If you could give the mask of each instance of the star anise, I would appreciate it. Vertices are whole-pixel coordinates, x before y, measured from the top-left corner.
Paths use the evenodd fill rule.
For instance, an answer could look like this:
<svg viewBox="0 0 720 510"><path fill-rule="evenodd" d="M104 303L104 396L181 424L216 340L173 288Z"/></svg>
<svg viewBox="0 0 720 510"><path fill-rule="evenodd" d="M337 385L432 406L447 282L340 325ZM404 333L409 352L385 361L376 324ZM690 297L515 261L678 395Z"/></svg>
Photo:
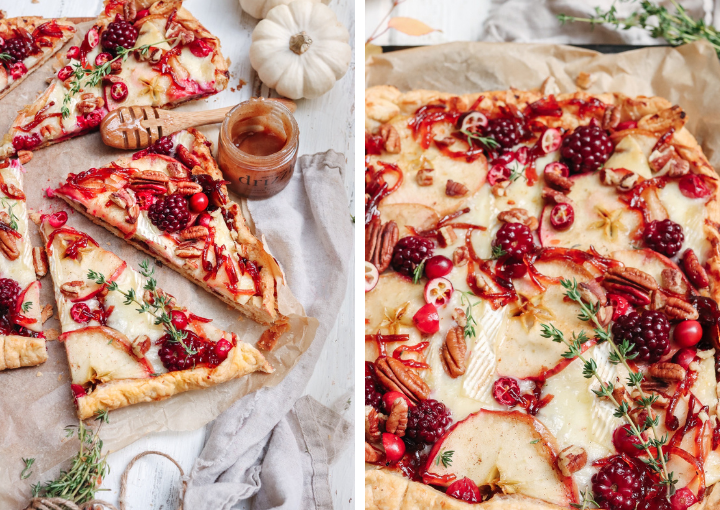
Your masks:
<svg viewBox="0 0 720 510"><path fill-rule="evenodd" d="M151 79L143 78L139 78L140 83L144 86L140 91L140 95L150 95L153 101L154 102L160 99L163 92L164 88L159 82L160 76L155 76Z"/></svg>
<svg viewBox="0 0 720 510"><path fill-rule="evenodd" d="M525 331L529 332L536 322L547 322L555 319L554 313L542 304L543 298L543 294L539 294L528 299L520 295L520 302L511 313L512 318L519 319Z"/></svg>
<svg viewBox="0 0 720 510"><path fill-rule="evenodd" d="M385 328L389 334L393 335L398 334L399 327L405 325L410 325L409 319L406 317L410 302L406 302L395 309L391 309L385 308L384 312L385 318L380 325L380 328Z"/></svg>
<svg viewBox="0 0 720 510"><path fill-rule="evenodd" d="M624 211L622 207L610 212L600 206L595 206L595 209L601 219L598 221L590 225L590 229L602 229L607 238L613 240L617 237L618 232L627 232L627 227L622 223L621 218Z"/></svg>

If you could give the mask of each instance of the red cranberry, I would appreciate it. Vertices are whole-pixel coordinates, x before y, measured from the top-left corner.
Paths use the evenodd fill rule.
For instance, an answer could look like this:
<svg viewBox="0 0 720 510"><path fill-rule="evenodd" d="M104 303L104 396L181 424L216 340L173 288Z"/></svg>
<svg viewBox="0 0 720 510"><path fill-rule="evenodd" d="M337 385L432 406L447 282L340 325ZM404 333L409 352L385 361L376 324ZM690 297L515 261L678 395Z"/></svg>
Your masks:
<svg viewBox="0 0 720 510"><path fill-rule="evenodd" d="M209 227L212 220L212 216L211 215L206 213L201 213L203 214L198 215L197 222L196 220L197 225L207 227Z"/></svg>
<svg viewBox="0 0 720 510"><path fill-rule="evenodd" d="M558 230L567 230L574 222L574 209L570 204L566 203L555 204L550 213L550 221L553 227Z"/></svg>
<svg viewBox="0 0 720 510"><path fill-rule="evenodd" d="M438 255L428 258L424 267L425 275L430 279L443 277L450 273L453 268L453 264L451 260L443 255Z"/></svg>
<svg viewBox="0 0 720 510"><path fill-rule="evenodd" d="M73 320L78 323L84 324L89 322L93 317L90 309L88 305L84 303L77 303L72 306L70 311L70 315Z"/></svg>
<svg viewBox="0 0 720 510"><path fill-rule="evenodd" d="M171 317L171 321L174 327L179 330L183 330L187 327L188 323L187 317L185 313L181 311L177 310L173 310L170 315Z"/></svg>
<svg viewBox="0 0 720 510"><path fill-rule="evenodd" d="M139 20L149 15L150 13L148 9L144 9L142 10L137 12L136 19L137 20Z"/></svg>
<svg viewBox="0 0 720 510"><path fill-rule="evenodd" d="M478 487L472 479L465 477L452 483L447 489L446 494L457 499L470 503L478 503L482 501L481 495Z"/></svg>
<svg viewBox="0 0 720 510"><path fill-rule="evenodd" d="M413 322L418 329L423 333L428 334L436 333L439 329L439 316L436 308L433 304L429 303L420 308L413 317Z"/></svg>
<svg viewBox="0 0 720 510"><path fill-rule="evenodd" d="M80 54L80 48L77 46L73 46L68 49L66 56L70 60L79 60Z"/></svg>
<svg viewBox="0 0 720 510"><path fill-rule="evenodd" d="M195 39L189 46L191 53L195 56L199 58L203 58L207 56L212 53L213 49L210 45L201 39Z"/></svg>
<svg viewBox="0 0 720 510"><path fill-rule="evenodd" d="M119 102L123 102L127 98L128 94L128 88L126 84L122 82L116 82L111 85L110 90L111 96L114 101Z"/></svg>
<svg viewBox="0 0 720 510"><path fill-rule="evenodd" d="M71 389L74 395L75 399L77 399L86 395L87 394L85 390L81 385L75 384L71 384Z"/></svg>
<svg viewBox="0 0 720 510"><path fill-rule="evenodd" d="M198 192L193 195L190 200L190 209L194 212L198 213L203 211L207 209L208 203L208 196L201 192Z"/></svg>
<svg viewBox="0 0 720 510"><path fill-rule="evenodd" d="M405 453L405 443L399 437L394 434L386 433L382 433L382 441L387 461L391 463L395 463L401 459Z"/></svg>
<svg viewBox="0 0 720 510"><path fill-rule="evenodd" d="M687 370L689 366L694 360L697 354L697 350L693 348L687 347L683 347L677 351L673 358L673 362L681 366Z"/></svg>
<svg viewBox="0 0 720 510"><path fill-rule="evenodd" d="M161 361L168 371L173 371L190 369L199 365L201 366L216 367L225 360L214 350L215 344L199 337L193 331L186 331L187 334L182 343L175 341L168 333L160 338L157 343L161 346L158 352Z"/></svg>
<svg viewBox="0 0 720 510"><path fill-rule="evenodd" d="M619 131L630 129L634 129L637 128L637 121L631 120L627 120L629 121L624 121L619 123L614 130Z"/></svg>
<svg viewBox="0 0 720 510"><path fill-rule="evenodd" d="M113 57L110 53L104 52L102 52L97 55L95 59L95 65L99 67L102 66L108 62L113 59Z"/></svg>
<svg viewBox="0 0 720 510"><path fill-rule="evenodd" d="M100 38L98 29L95 25L86 33L85 40L89 49L93 49L98 45Z"/></svg>
<svg viewBox="0 0 720 510"><path fill-rule="evenodd" d="M413 406L412 402L411 402L407 396L400 392L395 391L391 391L386 393L382 396L382 400L384 405L384 409L389 413L391 409L394 402L399 398L404 399L407 403L409 408Z"/></svg>
<svg viewBox="0 0 720 510"><path fill-rule="evenodd" d="M680 347L691 347L697 344L701 340L703 333L701 324L697 321L693 320L685 320L676 325L673 335L674 340Z"/></svg>
<svg viewBox="0 0 720 510"><path fill-rule="evenodd" d="M59 70L57 74L58 79L62 81L64 81L71 77L73 73L73 68L69 65L67 65Z"/></svg>
<svg viewBox="0 0 720 510"><path fill-rule="evenodd" d="M17 62L11 66L10 71L11 77L12 75L13 80L17 80L23 76L27 73L27 69L25 65L21 62Z"/></svg>
<svg viewBox="0 0 720 510"><path fill-rule="evenodd" d="M620 317L624 315L628 312L629 308L629 304L628 300L624 297L617 294L608 293L607 298L608 302L613 306L613 315L612 320L615 321Z"/></svg>
<svg viewBox="0 0 720 510"><path fill-rule="evenodd" d="M618 453L623 453L632 457L635 457L643 453L642 449L636 447L642 444L640 440L637 436L632 435L632 430L629 424L626 424L615 429L613 436L613 443Z"/></svg>
<svg viewBox="0 0 720 510"><path fill-rule="evenodd" d="M68 214L64 211L58 211L48 217L48 222L53 228L57 228L62 227L66 223L68 219Z"/></svg>
<svg viewBox="0 0 720 510"><path fill-rule="evenodd" d="M100 109L98 109L90 113L89 113L84 117L86 125L91 128L94 128L100 125L104 117L104 112Z"/></svg>
<svg viewBox="0 0 720 510"><path fill-rule="evenodd" d="M218 357L223 359L227 358L228 354L233 347L231 343L227 339L221 339L215 344L214 349L215 353Z"/></svg>
<svg viewBox="0 0 720 510"><path fill-rule="evenodd" d="M488 124L488 120L486 116L480 112L476 111L472 111L464 114L458 119L459 129L462 131L467 131L473 133L482 133L482 131Z"/></svg>
<svg viewBox="0 0 720 510"><path fill-rule="evenodd" d="M521 395L518 383L514 378L508 377L502 377L495 381L493 388L493 395L496 401L502 405L512 407L518 404L520 395Z"/></svg>
<svg viewBox="0 0 720 510"><path fill-rule="evenodd" d="M564 163L558 162L553 162L546 165L543 171L545 173L553 173L559 175L563 177L569 177L569 168Z"/></svg>
<svg viewBox="0 0 720 510"><path fill-rule="evenodd" d="M499 164L495 164L489 169L487 176L487 180L490 186L494 186L496 183L508 180L511 173L510 169L503 165Z"/></svg>
<svg viewBox="0 0 720 510"><path fill-rule="evenodd" d="M687 510L691 506L697 502L696 496L686 487L678 489L672 497L671 495L670 501L672 510Z"/></svg>
<svg viewBox="0 0 720 510"><path fill-rule="evenodd" d="M554 128L546 129L541 138L541 147L545 155L546 154L556 151L560 146L562 142L562 136L559 129Z"/></svg>
<svg viewBox="0 0 720 510"><path fill-rule="evenodd" d="M683 195L689 198L703 198L709 196L712 192L705 182L702 177L694 174L687 174L679 180L678 185L680 190Z"/></svg>

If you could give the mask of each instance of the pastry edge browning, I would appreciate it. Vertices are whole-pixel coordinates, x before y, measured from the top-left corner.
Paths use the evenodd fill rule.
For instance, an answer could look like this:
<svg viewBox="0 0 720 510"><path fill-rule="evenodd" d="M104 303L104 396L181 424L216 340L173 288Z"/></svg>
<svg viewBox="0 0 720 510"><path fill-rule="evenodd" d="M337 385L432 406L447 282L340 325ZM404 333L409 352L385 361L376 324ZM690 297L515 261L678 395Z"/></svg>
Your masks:
<svg viewBox="0 0 720 510"><path fill-rule="evenodd" d="M46 346L46 340L43 338L26 337L17 335L2 335L0 338L0 371L10 369L40 365L46 361L48 357Z"/></svg>
<svg viewBox="0 0 720 510"><path fill-rule="evenodd" d="M169 372L153 378L136 380L128 379L109 382L101 385L88 395L77 398L78 417L82 420L90 418L98 411L115 409L144 402L149 402L163 400L183 392L211 387L258 371L271 374L274 370L260 352L249 344L238 342L231 352L233 356L214 368L198 368L187 370Z"/></svg>

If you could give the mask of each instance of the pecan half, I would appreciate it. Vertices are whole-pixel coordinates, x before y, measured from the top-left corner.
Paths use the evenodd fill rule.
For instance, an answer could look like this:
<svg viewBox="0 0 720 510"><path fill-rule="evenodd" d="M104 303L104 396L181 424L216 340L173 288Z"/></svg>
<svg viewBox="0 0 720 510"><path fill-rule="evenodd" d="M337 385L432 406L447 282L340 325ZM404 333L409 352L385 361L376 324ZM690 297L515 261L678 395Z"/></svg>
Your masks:
<svg viewBox="0 0 720 510"><path fill-rule="evenodd" d="M464 336L464 331L462 327L457 326L448 330L444 343L441 348L440 352L441 362L446 373L453 379L462 375L466 372L465 360L467 348Z"/></svg>
<svg viewBox="0 0 720 510"><path fill-rule="evenodd" d="M553 190L552 188L546 186L542 190L541 194L543 199L549 202L557 204L566 203L572 205L572 200L560 191Z"/></svg>
<svg viewBox="0 0 720 510"><path fill-rule="evenodd" d="M508 180L504 180L495 183L491 189L492 194L497 197L503 197L507 195L507 187L512 183Z"/></svg>
<svg viewBox="0 0 720 510"><path fill-rule="evenodd" d="M683 300L672 296L668 296L663 310L670 320L694 320L698 318L699 314L696 308L692 306L689 302Z"/></svg>
<svg viewBox="0 0 720 510"><path fill-rule="evenodd" d="M143 358L148 351L151 345L151 341L147 335L140 335L132 341L132 350L134 355L138 358Z"/></svg>
<svg viewBox="0 0 720 510"><path fill-rule="evenodd" d="M709 286L709 281L707 273L701 264L697 256L692 249L687 249L684 253L682 257L683 268L687 277L694 286L699 289L706 288Z"/></svg>
<svg viewBox="0 0 720 510"><path fill-rule="evenodd" d="M138 50L134 50L133 54L139 62L148 62L151 64L155 64L159 63L162 57L162 51L160 48L153 46L149 46L145 52Z"/></svg>
<svg viewBox="0 0 720 510"><path fill-rule="evenodd" d="M85 283L82 281L71 281L61 285L60 288L61 293L67 297L79 297L81 290L85 287Z"/></svg>
<svg viewBox="0 0 720 510"><path fill-rule="evenodd" d="M587 282L582 282L578 284L578 287L581 299L587 303L594 306L598 303L604 307L607 303L606 293L602 286L594 280L591 280Z"/></svg>
<svg viewBox="0 0 720 510"><path fill-rule="evenodd" d="M190 30L189 30L179 23L175 22L170 22L168 27L166 29L166 33L165 38L169 40L170 39L178 39L181 44L186 45L192 43L195 39L195 34Z"/></svg>
<svg viewBox="0 0 720 510"><path fill-rule="evenodd" d="M135 19L137 15L137 8L134 0L126 0L123 6L123 10L124 18L127 22L132 23Z"/></svg>
<svg viewBox="0 0 720 510"><path fill-rule="evenodd" d="M209 235L209 231L207 227L199 225L186 228L180 232L180 239L186 240L205 239Z"/></svg>
<svg viewBox="0 0 720 510"><path fill-rule="evenodd" d="M546 183L552 188L561 192L566 193L572 189L573 183L568 177L564 177L559 171L546 171L543 175Z"/></svg>
<svg viewBox="0 0 720 510"><path fill-rule="evenodd" d="M84 115L91 113L99 108L103 107L105 103L103 99L91 93L83 93L80 97L81 99L76 106L77 111L81 114Z"/></svg>
<svg viewBox="0 0 720 510"><path fill-rule="evenodd" d="M109 197L110 201L119 207L125 209L136 203L134 195L130 194L126 189L123 188L115 192L112 192Z"/></svg>
<svg viewBox="0 0 720 510"><path fill-rule="evenodd" d="M445 195L452 197L461 197L466 195L469 191L467 187L463 184L452 180L448 180L446 184Z"/></svg>
<svg viewBox="0 0 720 510"><path fill-rule="evenodd" d="M379 413L371 406L365 405L365 431L367 439L373 442L377 442L381 439L380 422L381 421Z"/></svg>
<svg viewBox="0 0 720 510"><path fill-rule="evenodd" d="M187 196L202 192L203 190L202 186L197 183L189 181L181 181L176 183L171 181L168 184L168 191L170 194L174 193L178 193Z"/></svg>
<svg viewBox="0 0 720 510"><path fill-rule="evenodd" d="M664 381L682 381L686 375L686 371L681 365L673 363L663 362L652 364L648 369L648 374L652 377Z"/></svg>
<svg viewBox="0 0 720 510"><path fill-rule="evenodd" d="M44 248L40 247L34 247L32 252L33 258L33 264L36 276L40 278L46 275L48 271L48 260L47 255Z"/></svg>
<svg viewBox="0 0 720 510"><path fill-rule="evenodd" d="M24 165L25 164L26 164L32 159L33 155L34 154L30 151L26 150L20 150L17 154L19 162Z"/></svg>
<svg viewBox="0 0 720 510"><path fill-rule="evenodd" d="M383 454L374 448L369 444L365 441L365 463L379 463L383 458Z"/></svg>
<svg viewBox="0 0 720 510"><path fill-rule="evenodd" d="M386 152L391 153L400 153L401 149L401 142L399 134L394 126L390 124L382 124L379 129L379 133L383 140L384 144L384 148Z"/></svg>
<svg viewBox="0 0 720 510"><path fill-rule="evenodd" d="M164 173L160 171L151 170L147 170L137 173L133 174L130 178L130 183L141 183L145 182L159 184L164 184L169 181L169 177Z"/></svg>
<svg viewBox="0 0 720 510"><path fill-rule="evenodd" d="M448 226L441 227L438 231L437 237L439 246L445 248L454 244L457 239L457 235L451 225L446 225Z"/></svg>
<svg viewBox="0 0 720 510"><path fill-rule="evenodd" d="M43 324L53 316L54 311L52 305L48 304L42 309L41 314L41 323Z"/></svg>
<svg viewBox="0 0 720 510"><path fill-rule="evenodd" d="M184 179L188 178L188 173L187 169L177 162L168 162L166 168L168 175L173 178Z"/></svg>
<svg viewBox="0 0 720 510"><path fill-rule="evenodd" d="M616 128L620 121L620 117L621 113L620 109L616 106L612 105L608 105L605 110L603 117L602 124L602 128L607 130Z"/></svg>
<svg viewBox="0 0 720 510"><path fill-rule="evenodd" d="M607 290L625 297L631 304L643 306L650 304L650 293L658 289L657 283L652 276L635 268L619 267L615 267L609 269L603 279L602 285Z"/></svg>
<svg viewBox="0 0 720 510"><path fill-rule="evenodd" d="M408 418L408 402L403 398L397 398L393 403L387 420L385 426L386 432L394 434L399 437L403 437L407 428Z"/></svg>
<svg viewBox="0 0 720 510"><path fill-rule="evenodd" d="M585 450L579 446L571 445L560 452L558 456L558 467L564 476L570 476L584 467L587 462L587 454Z"/></svg>
<svg viewBox="0 0 720 510"><path fill-rule="evenodd" d="M384 272L389 266L392 259L393 251L399 237L399 230L395 221L390 221L383 225L380 219L376 217L367 226L365 232L365 242L366 256L365 260L374 264L380 273Z"/></svg>
<svg viewBox="0 0 720 510"><path fill-rule="evenodd" d="M467 246L458 246L453 253L453 262L457 267L461 267L468 263L470 259L470 251Z"/></svg>
<svg viewBox="0 0 720 510"><path fill-rule="evenodd" d="M452 314L452 319L456 321L457 324L462 328L466 327L467 322L467 318L465 312L460 308L455 308Z"/></svg>
<svg viewBox="0 0 720 510"><path fill-rule="evenodd" d="M660 287L676 294L684 294L688 291L688 287L683 278L681 271L671 268L662 269Z"/></svg>
<svg viewBox="0 0 720 510"><path fill-rule="evenodd" d="M660 111L654 114L645 116L640 119L637 126L640 129L656 132L664 133L668 131L672 128L677 132L681 130L687 120L685 112L677 104L671 107Z"/></svg>
<svg viewBox="0 0 720 510"><path fill-rule="evenodd" d="M514 208L500 212L497 217L499 221L509 223L520 223L526 226L531 230L537 230L539 223L537 219L529 214L528 211L522 208Z"/></svg>
<svg viewBox="0 0 720 510"><path fill-rule="evenodd" d="M428 385L413 371L405 366L401 361L391 357L385 357L376 360L376 371L378 378L383 385L390 390L394 391L398 391L406 395L412 402L417 403L428 398L430 391Z"/></svg>
<svg viewBox="0 0 720 510"><path fill-rule="evenodd" d="M582 89L586 89L590 88L595 81L597 81L597 75L592 74L585 72L580 72L577 76L575 81L577 86Z"/></svg>
<svg viewBox="0 0 720 510"><path fill-rule="evenodd" d="M431 186L433 183L433 177L431 174L434 170L430 168L425 168L418 171L416 175L416 181L419 186Z"/></svg>
<svg viewBox="0 0 720 510"><path fill-rule="evenodd" d="M175 254L177 257L185 259L198 258L202 255L202 249L194 246L178 246L175 250Z"/></svg>
<svg viewBox="0 0 720 510"><path fill-rule="evenodd" d="M0 230L0 249L6 257L10 260L15 260L20 256L20 252L17 246L17 242L16 238L4 230Z"/></svg>
<svg viewBox="0 0 720 510"><path fill-rule="evenodd" d="M621 172L606 168L605 168L600 171L600 179L602 184L609 186L615 187L620 191L628 191L632 189L638 181L638 175L632 172Z"/></svg>

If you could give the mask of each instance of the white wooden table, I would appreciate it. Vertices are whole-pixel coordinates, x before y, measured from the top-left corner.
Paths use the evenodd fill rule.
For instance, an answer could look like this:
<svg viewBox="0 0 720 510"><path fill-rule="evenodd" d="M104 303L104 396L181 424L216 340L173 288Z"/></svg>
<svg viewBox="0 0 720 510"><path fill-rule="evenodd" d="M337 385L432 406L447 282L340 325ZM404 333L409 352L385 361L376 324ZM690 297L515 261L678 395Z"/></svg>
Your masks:
<svg viewBox="0 0 720 510"><path fill-rule="evenodd" d="M203 25L220 38L224 55L231 60L230 70L231 76L228 90L208 100L208 107L215 108L236 104L258 93L267 97L268 89L261 85L250 65L248 54L252 30L258 22L240 10L238 0L185 0L184 5ZM353 195L355 64L353 60L348 72L329 93L316 100L300 100L295 116L301 129L300 154L311 154L331 149L345 154L348 165L344 178L348 194L353 202ZM318 367L305 392L349 419L353 419L351 401L353 394L354 370L353 364L354 302L352 289L348 288L342 309L318 363ZM98 497L117 505L120 476L130 459L145 450L157 450L168 454L178 461L185 471L189 472L205 441L206 431L201 429L193 432L152 434L109 456L110 474L102 483L107 492L98 493ZM142 458L136 465L129 478L128 510L174 510L178 503L179 476L176 467L166 460L156 456ZM102 0L38 0L36 4L29 0L0 0L0 9L6 11L8 16L33 15L49 17L88 17L98 15L102 6ZM338 459L331 471L330 482L335 508L347 508L354 499L353 472L353 454L351 446ZM331 0L330 6L350 32L350 43L354 44L354 0ZM248 84L239 87L240 79ZM250 508L245 504L237 508ZM351 204L348 215L354 210Z"/></svg>

